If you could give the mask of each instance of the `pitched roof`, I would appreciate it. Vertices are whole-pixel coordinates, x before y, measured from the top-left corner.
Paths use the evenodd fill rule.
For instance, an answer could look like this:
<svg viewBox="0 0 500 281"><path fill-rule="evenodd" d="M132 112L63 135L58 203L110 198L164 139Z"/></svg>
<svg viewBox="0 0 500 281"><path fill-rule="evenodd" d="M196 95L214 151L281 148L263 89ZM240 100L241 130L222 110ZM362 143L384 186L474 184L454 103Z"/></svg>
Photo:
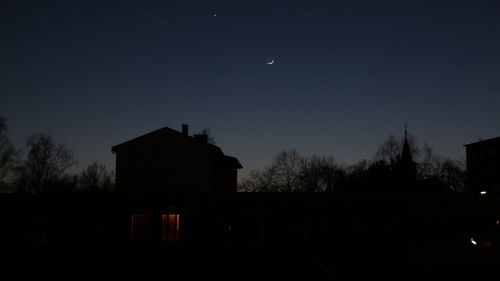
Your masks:
<svg viewBox="0 0 500 281"><path fill-rule="evenodd" d="M176 138L181 139L187 143L195 145L204 145L208 149L212 150L216 153L226 158L233 163L238 169L243 167L237 158L225 155L219 147L215 145L205 142L201 141L196 138L167 127L164 127L159 129L140 136L116 145L112 146L111 150L114 154L121 150L134 145L144 144L151 140L158 138Z"/></svg>
<svg viewBox="0 0 500 281"><path fill-rule="evenodd" d="M487 140L482 140L475 142L467 144L463 145L465 146L468 146L482 144L497 142L500 142L500 137L494 137L496 138L485 139Z"/></svg>
<svg viewBox="0 0 500 281"><path fill-rule="evenodd" d="M160 137L170 137L183 138L187 142L200 143L200 141L188 135L183 134L173 129L166 127L164 127L157 130L148 133L138 137L132 139L119 144L112 147L112 152L116 152L118 150L133 144L137 144L142 142L146 142L150 139ZM218 146L213 145L209 143L203 143L211 148L221 150Z"/></svg>

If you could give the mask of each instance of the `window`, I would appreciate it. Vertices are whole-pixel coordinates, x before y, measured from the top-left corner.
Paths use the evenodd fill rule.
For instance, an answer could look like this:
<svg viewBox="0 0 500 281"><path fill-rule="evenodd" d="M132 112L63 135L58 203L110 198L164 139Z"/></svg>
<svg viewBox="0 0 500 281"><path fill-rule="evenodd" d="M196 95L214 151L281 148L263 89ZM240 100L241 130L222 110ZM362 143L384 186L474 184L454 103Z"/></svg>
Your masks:
<svg viewBox="0 0 500 281"><path fill-rule="evenodd" d="M141 214L131 215L131 239L134 240L149 240L150 238L150 217L149 215Z"/></svg>
<svg viewBox="0 0 500 281"><path fill-rule="evenodd" d="M180 227L179 223L180 215L177 213L170 213L166 214L162 214L162 234L161 238L163 242L172 241L179 241L179 231Z"/></svg>

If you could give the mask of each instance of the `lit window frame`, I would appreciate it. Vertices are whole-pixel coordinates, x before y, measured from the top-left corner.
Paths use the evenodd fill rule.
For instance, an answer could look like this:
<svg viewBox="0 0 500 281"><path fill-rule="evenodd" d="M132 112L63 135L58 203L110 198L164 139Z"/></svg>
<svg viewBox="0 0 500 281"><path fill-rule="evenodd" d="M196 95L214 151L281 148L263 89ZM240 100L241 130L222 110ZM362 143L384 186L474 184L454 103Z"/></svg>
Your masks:
<svg viewBox="0 0 500 281"><path fill-rule="evenodd" d="M161 242L178 242L180 238L180 213L174 209L170 209L165 212L162 212L161 217Z"/></svg>

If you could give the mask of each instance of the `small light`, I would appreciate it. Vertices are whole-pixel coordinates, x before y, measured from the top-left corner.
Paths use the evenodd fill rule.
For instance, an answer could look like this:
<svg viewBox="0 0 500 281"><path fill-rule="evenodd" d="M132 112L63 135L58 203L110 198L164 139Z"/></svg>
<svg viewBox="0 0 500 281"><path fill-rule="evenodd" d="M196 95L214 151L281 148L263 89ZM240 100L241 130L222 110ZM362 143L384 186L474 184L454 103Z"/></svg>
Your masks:
<svg viewBox="0 0 500 281"><path fill-rule="evenodd" d="M499 225L500 224L500 220L496 220L496 225Z"/></svg>
<svg viewBox="0 0 500 281"><path fill-rule="evenodd" d="M473 245L477 245L477 243L472 237L471 240L470 240Z"/></svg>
<svg viewBox="0 0 500 281"><path fill-rule="evenodd" d="M482 195L486 195L487 193L487 191L481 191L480 194Z"/></svg>

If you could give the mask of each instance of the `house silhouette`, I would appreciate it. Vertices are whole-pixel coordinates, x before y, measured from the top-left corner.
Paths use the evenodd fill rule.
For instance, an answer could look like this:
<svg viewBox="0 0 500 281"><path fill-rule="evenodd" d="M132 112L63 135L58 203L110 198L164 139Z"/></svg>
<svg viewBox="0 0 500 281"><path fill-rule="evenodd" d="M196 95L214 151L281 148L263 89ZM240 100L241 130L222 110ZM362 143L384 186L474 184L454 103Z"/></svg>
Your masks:
<svg viewBox="0 0 500 281"><path fill-rule="evenodd" d="M467 175L467 187L469 191L474 192L486 191L493 192L500 192L500 137L493 138L476 142L465 145L466 151Z"/></svg>
<svg viewBox="0 0 500 281"><path fill-rule="evenodd" d="M188 136L188 125L182 124L182 132L165 127L125 142L112 147L112 151L116 156L116 191L162 192L236 192L237 186L237 169L243 168L237 158L225 155L219 147L209 143L206 135Z"/></svg>

